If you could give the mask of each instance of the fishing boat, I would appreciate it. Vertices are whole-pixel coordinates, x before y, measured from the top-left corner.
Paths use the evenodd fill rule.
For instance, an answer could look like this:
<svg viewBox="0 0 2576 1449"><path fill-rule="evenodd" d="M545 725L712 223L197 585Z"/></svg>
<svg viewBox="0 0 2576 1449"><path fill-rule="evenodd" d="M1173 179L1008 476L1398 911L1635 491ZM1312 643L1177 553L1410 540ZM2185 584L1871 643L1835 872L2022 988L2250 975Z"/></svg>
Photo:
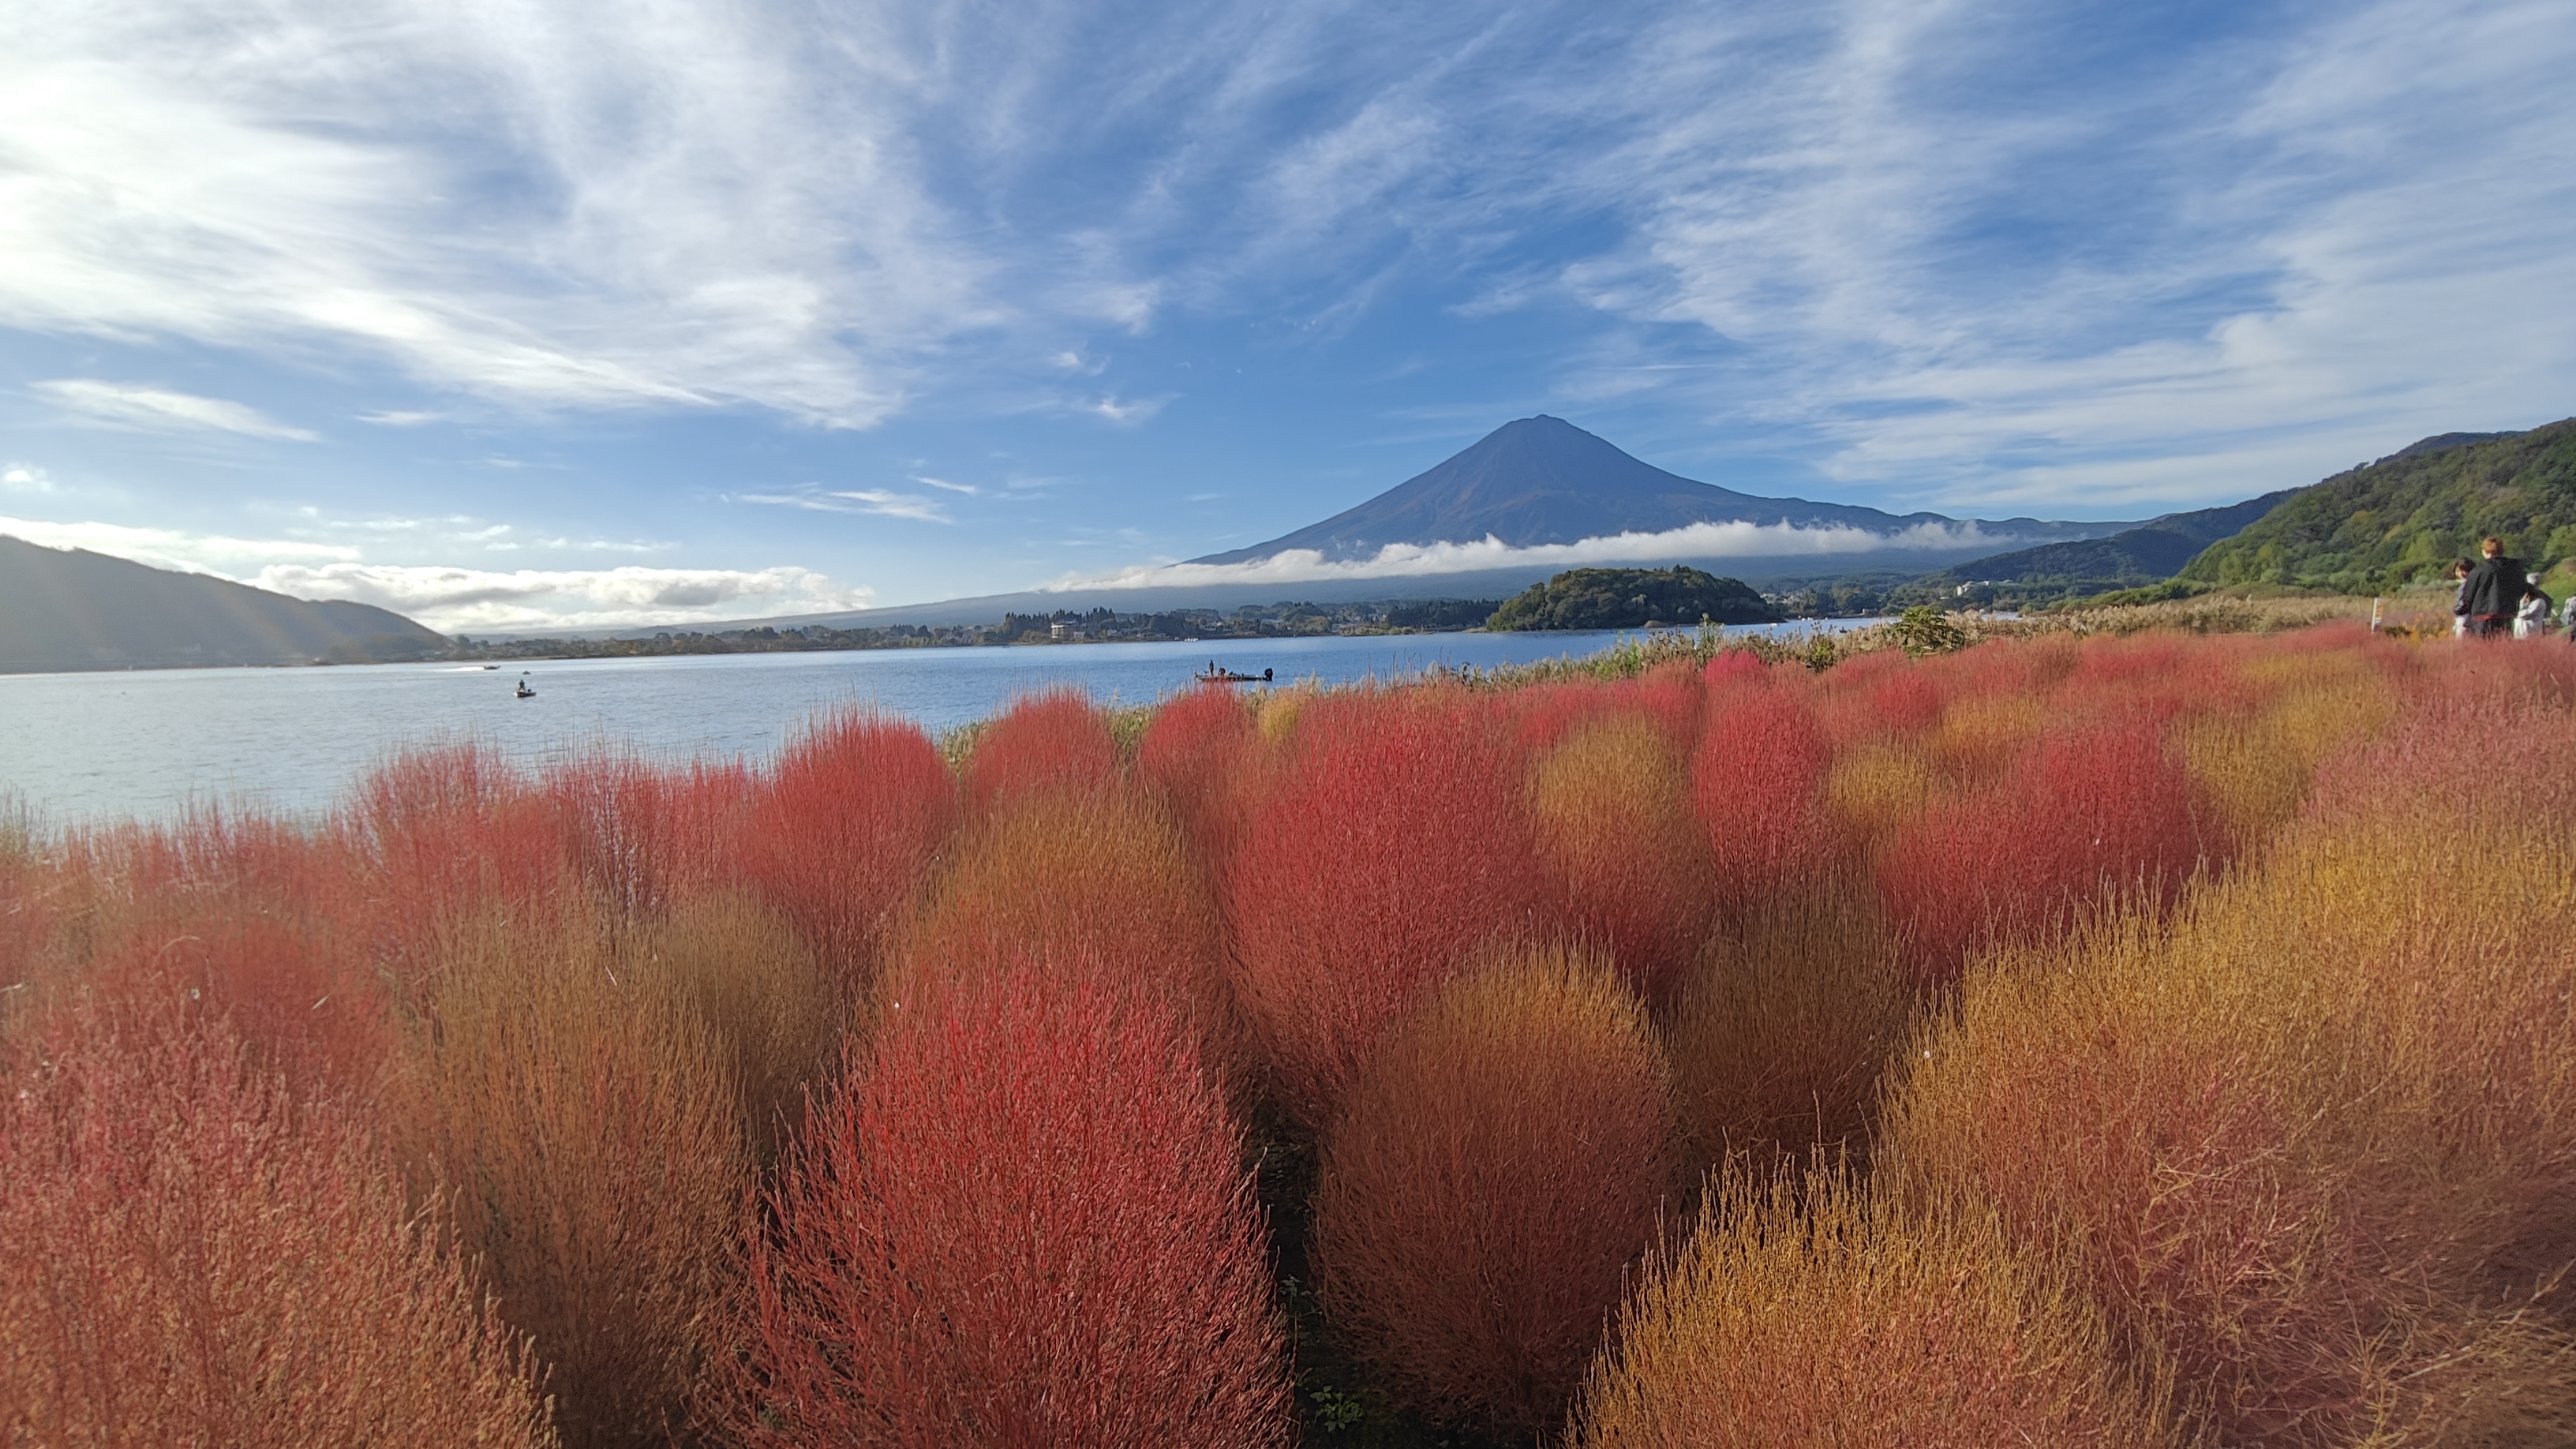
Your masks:
<svg viewBox="0 0 2576 1449"><path fill-rule="evenodd" d="M1274 682L1274 670L1266 668L1259 676L1222 669L1211 660L1207 670L1196 673L1193 677L1201 683L1241 683L1254 682L1267 683Z"/></svg>
<svg viewBox="0 0 2576 1449"><path fill-rule="evenodd" d="M524 672L516 687L515 697L522 699L534 697L537 692L530 686L527 676Z"/></svg>

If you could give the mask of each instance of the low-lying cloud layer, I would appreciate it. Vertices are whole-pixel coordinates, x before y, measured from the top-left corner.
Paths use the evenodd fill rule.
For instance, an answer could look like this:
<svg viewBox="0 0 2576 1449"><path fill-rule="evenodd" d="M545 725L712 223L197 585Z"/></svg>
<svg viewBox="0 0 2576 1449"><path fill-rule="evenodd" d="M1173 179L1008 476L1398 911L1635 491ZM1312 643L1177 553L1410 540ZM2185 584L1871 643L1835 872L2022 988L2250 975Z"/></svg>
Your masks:
<svg viewBox="0 0 2576 1449"><path fill-rule="evenodd" d="M821 573L792 565L749 570L625 567L603 570L491 570L438 566L343 563L318 566L283 564L262 568L253 583L300 598L352 600L391 609L447 634L717 624L749 617L865 608L874 595L871 589L839 587Z"/></svg>
<svg viewBox="0 0 2576 1449"><path fill-rule="evenodd" d="M1265 559L1239 563L1139 565L1106 576L1069 577L1041 586L1049 592L1408 577L1518 568L1556 568L1706 559L1849 555L1894 550L2009 549L2020 539L1985 532L1974 524L1924 524L1886 534L1841 525L1821 528L1733 521L1697 523L1669 531L1596 536L1571 543L1514 547L1491 535L1474 543L1389 544L1367 559L1334 561L1315 550L1291 548Z"/></svg>
<svg viewBox="0 0 2576 1449"><path fill-rule="evenodd" d="M296 537L247 538L98 522L54 523L0 516L0 533L50 547L87 549L160 568L214 575L307 600L350 600L390 609L443 633L539 633L552 630L709 626L779 614L832 612L869 607L875 592L866 586L842 586L816 570L788 564L755 569L622 567L498 570L458 565L368 563L361 543ZM483 538L480 547L517 548L508 541Z"/></svg>

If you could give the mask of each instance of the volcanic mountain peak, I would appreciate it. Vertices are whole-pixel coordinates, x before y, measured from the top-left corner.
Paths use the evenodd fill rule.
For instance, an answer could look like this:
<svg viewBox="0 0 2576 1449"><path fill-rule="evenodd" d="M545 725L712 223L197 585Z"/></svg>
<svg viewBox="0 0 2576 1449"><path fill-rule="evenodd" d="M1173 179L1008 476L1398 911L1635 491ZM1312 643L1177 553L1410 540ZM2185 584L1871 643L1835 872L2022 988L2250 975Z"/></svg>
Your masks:
<svg viewBox="0 0 2576 1449"><path fill-rule="evenodd" d="M1871 508L1749 495L1682 477L1638 460L1614 445L1557 417L1541 415L1509 422L1432 469L1335 516L1259 545L1192 560L1199 563L1236 563L1268 558L1287 550L1311 549L1334 561L1372 558L1388 544L1476 543L1492 537L1511 547L1559 544L1629 533L1660 534L1699 523L1740 522L1813 528L1852 528L1877 533L1961 522L1935 513L1895 515ZM2046 524L2026 518L1980 526L2031 540L2095 536L2130 524Z"/></svg>

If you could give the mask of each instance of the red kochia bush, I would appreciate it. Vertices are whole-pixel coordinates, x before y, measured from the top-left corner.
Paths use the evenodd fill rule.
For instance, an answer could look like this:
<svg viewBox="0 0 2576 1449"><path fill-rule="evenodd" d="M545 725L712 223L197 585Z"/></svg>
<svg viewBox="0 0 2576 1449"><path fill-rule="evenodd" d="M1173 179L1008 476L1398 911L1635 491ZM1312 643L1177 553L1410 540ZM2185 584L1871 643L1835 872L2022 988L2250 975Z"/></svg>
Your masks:
<svg viewBox="0 0 2576 1449"><path fill-rule="evenodd" d="M467 745L398 755L361 780L341 818L378 955L413 972L442 924L481 909L519 910L558 891L573 865L560 814L522 775L485 747Z"/></svg>
<svg viewBox="0 0 2576 1449"><path fill-rule="evenodd" d="M13 1444L187 1444L289 1449L318 1444L539 1446L555 1444L520 1345L471 1294L457 1262L421 1236L385 1158L337 1106L296 1104L280 1081L256 1070L221 1023L142 1006L80 1011L0 1076L0 1261L0 1434Z"/></svg>
<svg viewBox="0 0 2576 1449"><path fill-rule="evenodd" d="M1244 803L1255 792L1263 751L1258 726L1248 702L1229 685L1201 685L1157 708L1138 745L1136 764L1139 779L1173 814L1199 855L1202 869L1211 882L1221 879L1241 834Z"/></svg>
<svg viewBox="0 0 2576 1449"><path fill-rule="evenodd" d="M1042 790L1093 790L1116 781L1121 769L1118 750L1103 712L1078 690L1060 688L1022 696L980 731L962 769L968 806L980 817L1011 798Z"/></svg>
<svg viewBox="0 0 2576 1449"><path fill-rule="evenodd" d="M1387 1024L1420 988L1445 976L1485 939L1530 929L1546 889L1507 739L1478 701L1435 691L1333 695L1308 705L1271 791L1260 803L1227 884L1226 907L1236 940L1236 995L1271 1069L1279 1099L1309 1124L1320 1124Z"/></svg>
<svg viewBox="0 0 2576 1449"><path fill-rule="evenodd" d="M120 1001L186 999L193 1011L225 1015L249 1042L263 1067L284 1071L300 1091L329 1078L363 1093L387 1067L391 1044L379 969L349 928L356 910L346 859L333 836L263 817L201 811L169 826L124 825L65 834L43 873L48 907L66 914L59 936L28 920L30 964L57 985ZM1 980L31 984L19 1007L49 993L48 983L30 973Z"/></svg>
<svg viewBox="0 0 2576 1449"><path fill-rule="evenodd" d="M1559 1423L1619 1296L1626 1267L1649 1246L1675 1176L1666 1069L1643 1007L1600 961L1550 948L1523 953L1451 982L1392 1033L1351 1089L1345 1109L1324 1138L1314 1215L1313 1262L1328 1317L1409 1405L1431 1416L1499 1432L1520 1442Z"/></svg>
<svg viewBox="0 0 2576 1449"><path fill-rule="evenodd" d="M1743 682L1714 693L1692 771L1692 803L1707 837L1714 877L1712 897L1722 911L1736 916L1814 875L1831 857L1835 846L1819 798L1829 760L1828 744L1802 689Z"/></svg>
<svg viewBox="0 0 2576 1449"><path fill-rule="evenodd" d="M989 1446L993 1449L1150 1445L1273 1446L1293 1440L1293 1407L1255 1209L1237 1135L1174 1013L1152 994L1102 990L1099 971L1056 973L1089 979L1069 989L1027 969L893 1012L875 1049L817 1117L771 1202L772 1231L751 1243L752 1282L729 1428L742 1445Z"/></svg>
<svg viewBox="0 0 2576 1449"><path fill-rule="evenodd" d="M92 960L89 980L108 996L122 1000L187 999L193 1012L226 1016L266 1068L282 1073L300 1093L344 1088L368 1095L390 1068L395 1049L394 1028L384 991L363 959L251 900L236 898L193 901L152 903L129 935Z"/></svg>
<svg viewBox="0 0 2576 1449"><path fill-rule="evenodd" d="M1883 650L1858 656L1809 681L1816 722L1832 750L1841 751L1868 740L1891 735L1910 738L1936 722L1945 703L1936 670L1910 659L1899 650Z"/></svg>
<svg viewBox="0 0 2576 1449"><path fill-rule="evenodd" d="M917 725L898 717L855 711L828 718L786 749L755 798L741 846L742 869L758 894L783 914L836 969L856 975L874 967L890 917L907 907L956 825L958 812L953 780L932 743Z"/></svg>
<svg viewBox="0 0 2576 1449"><path fill-rule="evenodd" d="M1897 834L1878 862L1880 899L1915 971L1933 982L1954 979L1967 952L1989 942L2026 942L2104 897L2123 896L2157 908L2170 902L2202 860L2188 776L2155 729L2102 720L2043 739L2031 759L1994 790L1939 804Z"/></svg>
<svg viewBox="0 0 2576 1449"><path fill-rule="evenodd" d="M1579 680L1529 686L1505 698L1504 706L1514 714L1522 747L1533 752L1552 748L1589 723L1608 717L1650 720L1673 748L1686 753L1697 736L1704 696L1698 673L1685 663L1662 665L1641 677L1616 680Z"/></svg>
<svg viewBox="0 0 2576 1449"><path fill-rule="evenodd" d="M731 876L730 845L739 828L734 816L748 806L752 781L738 764L700 762L668 768L631 756L597 753L550 769L543 783L563 815L574 864L591 887L628 918L656 917L718 891Z"/></svg>

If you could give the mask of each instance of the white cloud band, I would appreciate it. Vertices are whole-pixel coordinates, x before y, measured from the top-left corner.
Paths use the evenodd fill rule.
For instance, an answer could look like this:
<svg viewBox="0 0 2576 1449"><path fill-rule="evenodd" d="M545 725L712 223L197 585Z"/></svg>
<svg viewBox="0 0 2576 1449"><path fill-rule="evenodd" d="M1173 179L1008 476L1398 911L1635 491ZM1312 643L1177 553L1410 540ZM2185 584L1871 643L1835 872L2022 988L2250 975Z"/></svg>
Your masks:
<svg viewBox="0 0 2576 1449"><path fill-rule="evenodd" d="M1570 543L1514 547L1491 535L1474 543L1389 544L1367 559L1333 561L1317 550L1291 549L1261 560L1224 564L1185 563L1134 567L1103 576L1066 578L1041 586L1046 591L1181 587L1408 577L1527 567L1567 568L1599 564L1628 564L1678 560L1850 555L1893 550L2008 549L2021 540L1985 532L1973 524L1924 524L1885 534L1841 525L1821 528L1733 521L1697 523L1669 531L1598 536Z"/></svg>
<svg viewBox="0 0 2576 1449"><path fill-rule="evenodd" d="M114 427L153 432L216 431L257 438L313 442L318 435L308 430L281 423L244 404L168 390L88 379L61 379L34 383L33 391L83 420Z"/></svg>
<svg viewBox="0 0 2576 1449"><path fill-rule="evenodd" d="M788 565L751 570L626 567L604 570L486 570L444 566L339 563L317 566L278 564L261 569L256 580L259 586L307 599L346 599L394 610L443 633L532 632L560 629L709 625L750 617L866 608L874 593L869 588L841 588L813 570Z"/></svg>

